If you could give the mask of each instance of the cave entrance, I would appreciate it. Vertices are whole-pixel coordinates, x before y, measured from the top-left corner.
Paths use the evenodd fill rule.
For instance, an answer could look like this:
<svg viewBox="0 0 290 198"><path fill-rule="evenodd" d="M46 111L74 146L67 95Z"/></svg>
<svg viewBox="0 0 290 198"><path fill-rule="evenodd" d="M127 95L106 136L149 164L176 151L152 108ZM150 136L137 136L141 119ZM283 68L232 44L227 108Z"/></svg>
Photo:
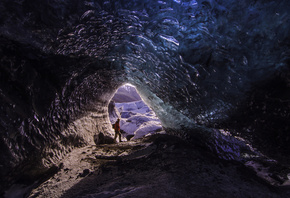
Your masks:
<svg viewBox="0 0 290 198"><path fill-rule="evenodd" d="M109 104L109 116L112 126L116 122L119 117L120 121L120 125L122 141L127 141L129 140L142 138L142 137L157 133L164 133L163 128L159 119L156 115L154 111L143 101L136 88L136 87L130 84L125 84L118 88L115 94L111 100Z"/></svg>

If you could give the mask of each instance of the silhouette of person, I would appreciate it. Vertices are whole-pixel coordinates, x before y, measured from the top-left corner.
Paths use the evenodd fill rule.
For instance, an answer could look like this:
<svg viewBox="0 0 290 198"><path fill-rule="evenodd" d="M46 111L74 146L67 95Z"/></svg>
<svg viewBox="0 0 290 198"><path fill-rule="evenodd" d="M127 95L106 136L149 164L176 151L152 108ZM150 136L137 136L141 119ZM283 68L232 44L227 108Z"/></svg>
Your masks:
<svg viewBox="0 0 290 198"><path fill-rule="evenodd" d="M114 125L115 135L114 139L116 142L116 140L119 135L119 142L122 142L121 139L120 124L120 120L119 117Z"/></svg>

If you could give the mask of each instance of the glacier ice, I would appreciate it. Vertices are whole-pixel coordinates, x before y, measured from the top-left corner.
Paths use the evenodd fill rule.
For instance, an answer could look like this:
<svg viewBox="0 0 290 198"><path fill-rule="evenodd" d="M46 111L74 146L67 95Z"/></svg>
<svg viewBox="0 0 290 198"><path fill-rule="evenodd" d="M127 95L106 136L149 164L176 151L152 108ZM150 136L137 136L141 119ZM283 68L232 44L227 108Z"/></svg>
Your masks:
<svg viewBox="0 0 290 198"><path fill-rule="evenodd" d="M137 139L143 137L148 134L153 134L159 132L163 130L161 123L159 119L152 110L145 103L140 97L135 87L129 84L126 84L120 87L119 87L112 99L110 103L109 109L109 113L110 119L113 125L119 117L120 121L120 127L122 132L122 136L127 137L127 139ZM119 101L119 103L115 103L115 101ZM134 136L133 138L130 136Z"/></svg>
<svg viewBox="0 0 290 198"><path fill-rule="evenodd" d="M148 0L82 1L55 0L49 1L14 1L2 0L0 4L0 52L1 56L0 113L1 144L0 149L3 153L0 157L1 167L13 167L30 157L32 162L44 162L48 166L75 147L91 142L91 134L102 132L112 136L113 133L108 116L108 105L116 89L126 82L136 86L145 102L150 106L161 120L164 127L180 133L186 130L200 138L205 144L222 145L216 148L220 151L227 147L221 144L224 139L219 136L217 131L199 130L200 124L204 127L221 127L230 128L246 136L253 134L248 140L256 139L256 143L263 149L263 145L271 144L271 148L277 148L285 152L289 150L289 112L289 37L290 3L286 0L277 1L265 0L252 1L212 0L174 0L152 1ZM39 157L38 152L43 154Z"/></svg>

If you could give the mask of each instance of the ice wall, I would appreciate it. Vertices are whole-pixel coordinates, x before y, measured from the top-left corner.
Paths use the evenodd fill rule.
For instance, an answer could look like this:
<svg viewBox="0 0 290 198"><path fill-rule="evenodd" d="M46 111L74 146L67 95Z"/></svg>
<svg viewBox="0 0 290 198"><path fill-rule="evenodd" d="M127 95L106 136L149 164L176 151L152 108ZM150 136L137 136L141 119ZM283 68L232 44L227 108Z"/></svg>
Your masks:
<svg viewBox="0 0 290 198"><path fill-rule="evenodd" d="M289 64L289 1L285 0L278 1L264 0L252 1L216 0L171 0L163 1L141 0L93 0L33 1L3 0L0 4L0 50L1 58L0 73L1 77L0 92L1 96L0 111L1 120L0 127L1 173L5 173L31 157L40 166L53 164L74 146L91 143L91 134L101 131L110 134L107 105L117 87L127 82L136 86L145 101L153 108L165 127L180 131L186 128L195 128L196 124L207 126L215 126L228 120L238 109L245 100L246 108L254 108L250 115L255 115L257 109L265 116L262 120L256 116L252 116L250 120L259 120L252 126L258 130L265 123L270 123L274 115L278 115L280 129L279 136L282 144L287 145L289 125L284 121L289 119ZM273 84L284 89L264 89L259 96L251 94L263 87ZM211 141L212 134L203 136L202 141L210 141L215 145L220 141ZM247 134L250 129L246 126L240 126L241 132ZM207 130L193 130L201 137ZM275 83L267 84L270 78ZM266 97L268 102L263 104Z"/></svg>

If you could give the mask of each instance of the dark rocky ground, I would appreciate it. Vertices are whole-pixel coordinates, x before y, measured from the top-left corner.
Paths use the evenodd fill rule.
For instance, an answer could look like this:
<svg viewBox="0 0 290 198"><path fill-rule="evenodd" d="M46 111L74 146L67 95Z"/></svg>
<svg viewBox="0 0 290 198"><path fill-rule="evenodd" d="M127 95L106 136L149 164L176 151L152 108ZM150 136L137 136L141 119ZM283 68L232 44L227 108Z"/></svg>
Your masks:
<svg viewBox="0 0 290 198"><path fill-rule="evenodd" d="M285 185L275 186L258 176L256 172L237 162L220 160L216 156L200 147L189 144L174 136L166 135L154 135L139 140L119 143L117 144L93 145L78 149L69 154L63 161L58 172L55 175L32 191L29 197L59 197L63 198L80 197L84 198L131 197L208 197L242 197L290 197L290 189L286 181Z"/></svg>

